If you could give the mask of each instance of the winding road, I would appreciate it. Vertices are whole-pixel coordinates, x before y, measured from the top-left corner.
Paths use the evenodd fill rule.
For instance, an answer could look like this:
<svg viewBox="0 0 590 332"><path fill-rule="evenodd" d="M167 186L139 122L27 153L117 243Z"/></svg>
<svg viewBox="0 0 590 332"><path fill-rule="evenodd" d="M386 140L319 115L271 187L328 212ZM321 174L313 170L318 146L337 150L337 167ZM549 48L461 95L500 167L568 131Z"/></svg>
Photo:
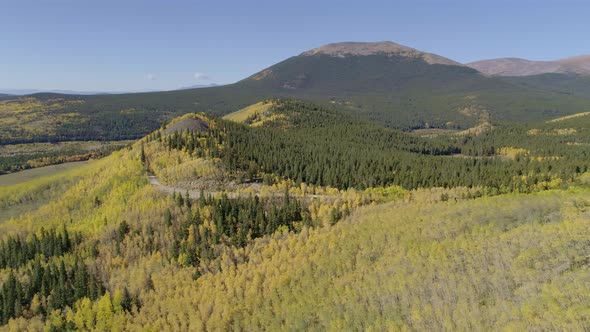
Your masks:
<svg viewBox="0 0 590 332"><path fill-rule="evenodd" d="M183 194L187 192L187 188L174 187L166 185L161 183L158 178L154 175L148 175L148 179L151 185L160 191L167 193L171 195L175 192ZM225 192L201 191L199 190L188 190L189 197L193 199L199 199L202 192L207 196L218 196ZM290 194L291 197L306 198L334 199L338 198L338 195L318 195L314 194L298 195ZM251 194L247 193L226 192L225 193L229 198L233 198L246 197ZM270 197L281 197L283 194L274 194ZM259 194L257 193L254 195L259 196Z"/></svg>

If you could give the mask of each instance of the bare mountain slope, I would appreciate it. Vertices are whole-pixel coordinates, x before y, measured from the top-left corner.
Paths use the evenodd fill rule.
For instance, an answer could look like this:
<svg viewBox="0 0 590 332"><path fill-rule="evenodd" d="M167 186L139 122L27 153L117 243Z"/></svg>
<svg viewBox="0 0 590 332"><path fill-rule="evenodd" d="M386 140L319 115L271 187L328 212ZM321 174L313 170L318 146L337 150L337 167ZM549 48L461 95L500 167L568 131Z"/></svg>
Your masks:
<svg viewBox="0 0 590 332"><path fill-rule="evenodd" d="M430 64L439 64L461 66L463 65L450 59L434 54L424 52L402 45L388 41L381 42L345 42L328 44L305 52L301 55L312 55L323 54L342 57L347 55L362 56L380 54L416 58L421 59Z"/></svg>
<svg viewBox="0 0 590 332"><path fill-rule="evenodd" d="M466 65L487 75L496 76L527 76L545 74L551 73L556 74L574 74L585 75L590 74L590 56L580 56L554 61L534 61L517 58L502 58L478 61L466 64Z"/></svg>

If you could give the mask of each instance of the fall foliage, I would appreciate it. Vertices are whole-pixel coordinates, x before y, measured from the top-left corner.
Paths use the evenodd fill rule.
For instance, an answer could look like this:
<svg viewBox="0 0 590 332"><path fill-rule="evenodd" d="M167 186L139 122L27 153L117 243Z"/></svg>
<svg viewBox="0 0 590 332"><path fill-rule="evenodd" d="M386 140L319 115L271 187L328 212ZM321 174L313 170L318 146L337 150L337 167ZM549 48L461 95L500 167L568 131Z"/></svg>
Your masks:
<svg viewBox="0 0 590 332"><path fill-rule="evenodd" d="M334 178L324 182L299 179L300 170L246 163L248 152L239 142L249 134L273 135L296 128L296 122L285 123L290 117L280 117L281 127L272 127L272 118L255 128L192 114L208 123L208 129L167 133L163 128L125 149L61 174L0 188L0 209L15 212L0 222L0 319L6 330L259 330L582 330L590 328L588 258L590 189L587 185L589 175L569 167L578 162L565 151L560 160L546 160L512 160L482 161L479 170L487 169L508 185L501 187L480 183L442 187L398 186L395 181L374 185L340 176L338 166L322 171ZM409 143L394 151L396 157L412 154L428 163L434 158L443 165L474 164L474 160L439 155L447 144L429 146L425 140L405 138ZM514 162L512 170L548 162L565 172L541 176L535 172L517 174L503 173L493 166ZM149 174L176 191L170 193L149 183ZM408 179L430 183L429 173L408 173ZM531 141L525 149L538 156L540 146ZM477 139L484 148L492 139L486 135ZM398 133L372 134L376 137L397 137ZM278 166L288 160L275 155ZM368 167L387 162L379 159ZM504 148L516 145L501 141Z"/></svg>

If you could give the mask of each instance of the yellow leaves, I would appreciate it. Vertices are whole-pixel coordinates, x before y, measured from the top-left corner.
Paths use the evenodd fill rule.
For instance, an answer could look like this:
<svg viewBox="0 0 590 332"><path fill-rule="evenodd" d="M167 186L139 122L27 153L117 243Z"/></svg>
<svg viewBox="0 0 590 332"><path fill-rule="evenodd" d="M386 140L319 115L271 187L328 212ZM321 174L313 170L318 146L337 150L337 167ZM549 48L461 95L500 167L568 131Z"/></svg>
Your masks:
<svg viewBox="0 0 590 332"><path fill-rule="evenodd" d="M65 323L61 313L59 310L54 310L48 314L48 317L46 323L45 331L64 330L65 330Z"/></svg>
<svg viewBox="0 0 590 332"><path fill-rule="evenodd" d="M114 256L116 257L112 257L112 258L110 261L110 265L111 267L117 269L115 268L120 268L124 266L124 261L122 257L120 256Z"/></svg>
<svg viewBox="0 0 590 332"><path fill-rule="evenodd" d="M33 193L41 188L58 184L63 180L67 185L62 192L56 191L57 196L38 209L15 220L1 224L0 228L6 233L27 229L31 231L36 231L42 227L60 226L65 222L72 220L72 224L67 226L74 231L79 231L85 234L94 234L110 222L119 222L124 219L131 220L145 219L156 211L161 214L163 210L161 205L155 197L160 197L151 186L146 186L147 180L142 167L139 161L130 157L126 151L119 151L106 158L90 163L79 170L74 170L49 179L41 179L30 184L24 184L15 189ZM95 205L95 198L99 198L100 205ZM70 184L70 179L77 180ZM130 210L130 206L136 207ZM2 195L0 190L0 201Z"/></svg>
<svg viewBox="0 0 590 332"><path fill-rule="evenodd" d="M281 225L283 226L278 227L276 231L274 232L279 233L289 233L289 227L285 225Z"/></svg>
<svg viewBox="0 0 590 332"><path fill-rule="evenodd" d="M538 135L543 132L542 131L541 129L531 129L527 131L527 135L532 136Z"/></svg>
<svg viewBox="0 0 590 332"><path fill-rule="evenodd" d="M83 298L75 303L75 315L68 317L68 321L72 321L78 329L83 330L91 330L94 326L95 313L93 311L91 299Z"/></svg>
<svg viewBox="0 0 590 332"><path fill-rule="evenodd" d="M112 304L114 313L122 313L123 311L124 291L121 289L116 289L113 295Z"/></svg>
<svg viewBox="0 0 590 332"><path fill-rule="evenodd" d="M285 181L260 188L260 193L281 197L287 186L291 193L309 201L313 218L327 223L334 208L343 211L363 206L346 219L332 227L302 228L299 234L290 233L284 227L272 235L258 239L243 249L214 246L218 258L199 267L202 276L194 280L196 269L188 266L188 257L183 254L171 263L165 246L175 237L172 230L155 235L160 248L153 254L141 256L133 247L143 241L139 236L123 240L121 256L116 256L105 243L121 220L126 220L135 231L164 223L164 211L171 206L172 200L147 184L136 146L131 152L123 151L91 164L87 174L80 175L80 182L59 193L60 198L27 216L0 226L3 234L24 227L37 231L41 226L60 225L66 219L73 218L71 228L101 241L100 257L94 262L108 277L107 286L111 292L94 302L82 298L65 317L81 330L259 330L263 329L324 330L523 330L581 330L589 327L590 313L587 304L590 300L587 244L590 240L588 210L590 194L587 190L549 192L531 195L508 195L469 200L462 198L481 196L483 188L427 189L408 192L398 187L340 191L333 188L316 188ZM145 148L157 170L171 179L204 165L196 174L205 174L210 165L175 152L168 155L148 143ZM124 285L140 297L142 309L131 314L122 312L122 289ZM216 231L209 208L199 208L201 226L188 228L190 242L204 229ZM552 179L538 185L548 188L559 187L559 180ZM48 324L63 325L56 314L52 314ZM180 209L172 207L175 217L180 216ZM101 206L94 205L94 196L99 198Z"/></svg>
<svg viewBox="0 0 590 332"><path fill-rule="evenodd" d="M83 298L77 301L72 311L68 311L66 315L66 321L74 324L77 330L114 331L122 331L127 321L125 317L121 303L123 299L123 292L120 290L116 290L112 299L108 292L94 303L89 298ZM59 322L50 321L49 326L60 328ZM57 316L60 311L56 311ZM64 326L62 321L61 326Z"/></svg>
<svg viewBox="0 0 590 332"><path fill-rule="evenodd" d="M188 232L188 243L189 245L193 245L195 244L195 240L196 236L195 237L196 232L195 227L194 225L190 225Z"/></svg>
<svg viewBox="0 0 590 332"><path fill-rule="evenodd" d="M512 147L502 147L497 149L496 150L496 154L507 157L508 158L514 160L518 157L523 156L521 157L528 156L529 152L528 150L522 148Z"/></svg>
<svg viewBox="0 0 590 332"><path fill-rule="evenodd" d="M549 181L541 181L536 184L536 186L538 190L544 190L557 189L561 187L563 180L560 178L554 178Z"/></svg>
<svg viewBox="0 0 590 332"><path fill-rule="evenodd" d="M572 135L578 132L577 131L575 128L557 128L552 131L552 134L562 136Z"/></svg>
<svg viewBox="0 0 590 332"><path fill-rule="evenodd" d="M167 301L173 310L160 305L161 317L180 311L209 328L255 330L266 327L320 330L338 330L371 324L370 330L502 330L584 328L579 322L589 311L581 305L585 300L584 284L588 277L583 270L558 270L563 259L584 251L575 243L582 243L589 221L579 217L575 222L547 221L554 211L559 211L566 193L545 193L533 196L504 196L465 201L460 204L392 203L380 206L363 208L351 219L334 227L311 229L304 228L300 234L276 234L269 238L260 238L248 252L248 260L236 266L229 255L224 254L219 262L226 267L215 274L205 275L183 291L187 294L177 297L182 286L159 283L153 301ZM316 212L327 209L326 204L316 204ZM334 206L346 207L348 203L338 199ZM570 211L570 215L583 213L581 209ZM234 317L233 326L227 317Z"/></svg>
<svg viewBox="0 0 590 332"><path fill-rule="evenodd" d="M584 185L590 184L590 172L585 172L578 177L577 181L581 184L586 184Z"/></svg>
<svg viewBox="0 0 590 332"><path fill-rule="evenodd" d="M271 120L273 115L268 112L276 103L272 101L264 101L249 106L236 112L224 116L224 119L240 123L244 123L249 119L256 119L250 124L253 126L258 126L262 125L266 121Z"/></svg>
<svg viewBox="0 0 590 332"><path fill-rule="evenodd" d="M366 189L364 193L369 194L375 196L382 197L382 201L389 201L403 198L406 195L407 191L401 187L397 186L390 186L383 188L384 187L370 188Z"/></svg>
<svg viewBox="0 0 590 332"><path fill-rule="evenodd" d="M188 266L188 257L186 253L181 253L178 258L177 261L179 265L184 266Z"/></svg>
<svg viewBox="0 0 590 332"><path fill-rule="evenodd" d="M96 329L103 331L110 331L112 327L113 323L113 310L110 293L109 295L108 291L106 294L102 296L94 306L93 311L96 312Z"/></svg>
<svg viewBox="0 0 590 332"><path fill-rule="evenodd" d="M84 103L83 101L65 101L61 99L42 101L32 97L29 97L12 100L0 101L0 137L21 138L26 138L31 135L36 134L54 134L58 124L73 124L82 122L83 121L78 112L62 114L53 111L61 110L67 107L80 105Z"/></svg>

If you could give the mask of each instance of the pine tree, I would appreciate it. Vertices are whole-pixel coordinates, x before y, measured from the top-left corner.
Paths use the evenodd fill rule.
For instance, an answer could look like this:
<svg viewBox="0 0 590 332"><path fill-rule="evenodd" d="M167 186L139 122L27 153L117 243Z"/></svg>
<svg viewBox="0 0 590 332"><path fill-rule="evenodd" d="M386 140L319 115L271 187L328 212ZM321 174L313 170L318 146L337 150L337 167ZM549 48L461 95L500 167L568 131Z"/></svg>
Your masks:
<svg viewBox="0 0 590 332"><path fill-rule="evenodd" d="M145 167L146 163L146 157L143 142L141 146L140 159L141 162Z"/></svg>

